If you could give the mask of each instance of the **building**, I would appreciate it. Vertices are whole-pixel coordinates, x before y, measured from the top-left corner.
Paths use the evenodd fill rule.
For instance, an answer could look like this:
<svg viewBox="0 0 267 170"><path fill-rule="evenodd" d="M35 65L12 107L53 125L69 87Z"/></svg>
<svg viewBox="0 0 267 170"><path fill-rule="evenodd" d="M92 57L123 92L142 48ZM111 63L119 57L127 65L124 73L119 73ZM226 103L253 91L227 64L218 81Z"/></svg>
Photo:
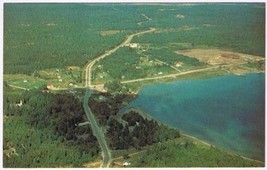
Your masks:
<svg viewBox="0 0 267 170"><path fill-rule="evenodd" d="M131 165L131 163L127 161L126 160L123 164L124 167Z"/></svg>
<svg viewBox="0 0 267 170"><path fill-rule="evenodd" d="M137 48L139 44L137 43L131 43L124 45L127 46L131 48Z"/></svg>
<svg viewBox="0 0 267 170"><path fill-rule="evenodd" d="M52 84L47 84L46 87L47 89L51 89L54 88Z"/></svg>
<svg viewBox="0 0 267 170"><path fill-rule="evenodd" d="M16 106L20 106L19 107L23 105L22 99L21 101L20 99L20 103L16 103Z"/></svg>
<svg viewBox="0 0 267 170"><path fill-rule="evenodd" d="M177 67L181 67L181 63L178 62L174 65Z"/></svg>

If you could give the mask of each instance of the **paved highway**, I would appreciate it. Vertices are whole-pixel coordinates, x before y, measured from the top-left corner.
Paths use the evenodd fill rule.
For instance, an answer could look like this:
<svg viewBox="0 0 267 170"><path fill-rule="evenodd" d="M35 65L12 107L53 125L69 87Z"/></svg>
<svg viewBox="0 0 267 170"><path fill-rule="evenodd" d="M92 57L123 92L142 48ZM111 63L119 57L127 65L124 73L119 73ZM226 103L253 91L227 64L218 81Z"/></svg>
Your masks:
<svg viewBox="0 0 267 170"><path fill-rule="evenodd" d="M155 30L156 29L152 28L150 30L144 31L130 35L126 38L127 39L117 46L101 55L89 63L86 68L85 83L86 91L83 104L84 110L89 121L92 129L93 133L97 139L98 142L101 148L102 152L103 161L102 162L101 167L105 168L109 167L110 164L112 160L111 153L109 149L103 133L98 125L96 120L88 105L88 102L91 95L91 90L89 90L94 88L94 87L91 82L92 80L92 68L96 61L98 61L110 55L116 51L121 47L122 47L130 42L134 36L155 31Z"/></svg>
<svg viewBox="0 0 267 170"><path fill-rule="evenodd" d="M167 78L170 78L182 75L184 75L192 73L200 72L209 70L219 68L219 66L214 66L212 67L211 67L199 69L192 70L179 73L164 75L163 76L151 77L143 78L131 80L122 81L121 83L125 83L123 84L137 82L141 81L152 80Z"/></svg>
<svg viewBox="0 0 267 170"><path fill-rule="evenodd" d="M103 133L97 123L95 117L91 111L88 105L89 98L91 95L91 90L88 88L87 87L84 99L84 103L83 104L84 110L88 119L90 123L91 128L95 137L96 137L102 151L102 155L103 159L101 166L101 167L106 168L104 167L109 167L110 164L112 160L110 151L109 149Z"/></svg>
<svg viewBox="0 0 267 170"><path fill-rule="evenodd" d="M131 42L132 38L135 36L147 33L152 32L156 30L155 28L151 28L150 30L139 32L128 36L125 41L124 41L120 44L112 49L108 51L107 51L103 54L98 57L90 62L87 66L86 69L86 74L85 78L86 82L86 87L88 87L92 89L94 88L94 87L91 82L92 82L92 68L95 63L96 62L110 55L115 52L120 48Z"/></svg>

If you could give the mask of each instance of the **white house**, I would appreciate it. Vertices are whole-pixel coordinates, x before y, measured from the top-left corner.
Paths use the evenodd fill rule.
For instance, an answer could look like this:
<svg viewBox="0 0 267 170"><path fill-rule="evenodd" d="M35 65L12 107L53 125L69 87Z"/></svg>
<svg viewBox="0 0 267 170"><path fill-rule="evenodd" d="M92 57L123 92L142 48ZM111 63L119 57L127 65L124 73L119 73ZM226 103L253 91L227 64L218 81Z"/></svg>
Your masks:
<svg viewBox="0 0 267 170"><path fill-rule="evenodd" d="M53 87L53 85L51 84L47 84L46 88L47 86L47 89L52 89Z"/></svg>
<svg viewBox="0 0 267 170"><path fill-rule="evenodd" d="M19 107L23 105L22 100L20 100L20 103L16 103L16 106L20 106Z"/></svg>
<svg viewBox="0 0 267 170"><path fill-rule="evenodd" d="M131 165L131 163L127 161L126 160L123 164L124 167L127 166Z"/></svg>
<svg viewBox="0 0 267 170"><path fill-rule="evenodd" d="M137 43L131 43L124 45L127 46L131 48L137 48L139 44Z"/></svg>

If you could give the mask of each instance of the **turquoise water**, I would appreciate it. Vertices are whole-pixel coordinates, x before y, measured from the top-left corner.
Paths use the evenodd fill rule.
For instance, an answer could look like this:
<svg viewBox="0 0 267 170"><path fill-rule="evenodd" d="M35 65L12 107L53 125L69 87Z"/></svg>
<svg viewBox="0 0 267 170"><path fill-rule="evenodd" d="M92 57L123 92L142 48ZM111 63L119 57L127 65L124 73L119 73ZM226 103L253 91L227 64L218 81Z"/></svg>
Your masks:
<svg viewBox="0 0 267 170"><path fill-rule="evenodd" d="M130 103L130 107L132 106L141 108L147 112L157 120L172 127L179 129L183 132L196 137L225 150L233 152L253 159L264 160L265 128L265 74L249 74L245 76L237 76L231 75L215 77L216 78L188 80L181 80L169 83L163 83L146 86L141 89L137 98Z"/></svg>

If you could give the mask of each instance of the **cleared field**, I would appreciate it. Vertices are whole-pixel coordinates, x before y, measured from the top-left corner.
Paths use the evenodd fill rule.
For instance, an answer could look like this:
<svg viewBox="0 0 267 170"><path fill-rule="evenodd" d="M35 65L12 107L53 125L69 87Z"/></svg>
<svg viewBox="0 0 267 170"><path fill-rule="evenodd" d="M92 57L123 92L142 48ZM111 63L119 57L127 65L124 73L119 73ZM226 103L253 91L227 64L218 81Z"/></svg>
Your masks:
<svg viewBox="0 0 267 170"><path fill-rule="evenodd" d="M225 68L228 72L229 73L238 74L243 74L251 72L261 72L265 70L265 58L262 56L258 56L247 54L228 51L217 49L191 49L189 50L180 50L175 52L178 54L183 55L194 58L198 60L211 66L220 66Z"/></svg>
<svg viewBox="0 0 267 170"><path fill-rule="evenodd" d="M228 51L217 49L192 49L188 50L180 50L175 52L178 54L184 55L186 56L195 58L202 62L204 62L210 65L219 65L240 64L258 61L263 61L266 59L262 56L258 56L240 53Z"/></svg>
<svg viewBox="0 0 267 170"><path fill-rule="evenodd" d="M124 80L129 80L139 78L150 77L151 76L161 75L178 72L167 64L165 64L158 60L156 60L157 58L153 56L149 56L145 54L138 52L138 49L129 48L124 46L115 53L104 59L99 61L98 64L94 68L96 69L93 71L94 79L95 83L103 83L107 80L117 79Z"/></svg>
<svg viewBox="0 0 267 170"><path fill-rule="evenodd" d="M124 47L120 49L115 53L104 59L99 61L93 68L93 76L94 84L103 84L109 81L114 79L118 79L122 81L143 78L150 77L154 77L171 74L177 73L191 69L204 68L206 65L202 62L196 59L175 53L166 46L164 47L157 46L153 44L140 43L136 43L132 42L128 47ZM180 43L179 45L187 46L191 44L185 43ZM176 43L172 43L171 45L176 45Z"/></svg>
<svg viewBox="0 0 267 170"><path fill-rule="evenodd" d="M109 30L105 31L101 31L99 32L101 36L107 36L116 34L122 32L119 30Z"/></svg>

